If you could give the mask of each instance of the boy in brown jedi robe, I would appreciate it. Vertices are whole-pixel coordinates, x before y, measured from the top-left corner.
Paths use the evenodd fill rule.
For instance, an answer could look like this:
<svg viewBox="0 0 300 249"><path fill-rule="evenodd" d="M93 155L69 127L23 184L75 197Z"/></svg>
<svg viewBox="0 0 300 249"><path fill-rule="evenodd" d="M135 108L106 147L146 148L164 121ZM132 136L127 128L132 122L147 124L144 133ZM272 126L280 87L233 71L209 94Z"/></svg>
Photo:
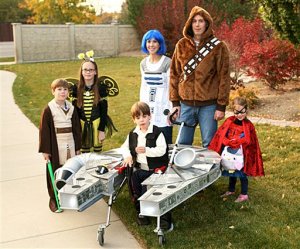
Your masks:
<svg viewBox="0 0 300 249"><path fill-rule="evenodd" d="M50 101L43 111L41 117L39 132L39 152L43 154L44 159L48 162L49 159L51 161L54 172L65 163L67 159L80 153L81 143L81 128L79 119L76 111L70 102L65 99L68 97L68 83L63 79L56 79L51 83L52 94L54 95L54 99ZM49 172L46 166L47 186L50 198L49 203L49 207L52 212L56 212L58 211L54 193Z"/></svg>

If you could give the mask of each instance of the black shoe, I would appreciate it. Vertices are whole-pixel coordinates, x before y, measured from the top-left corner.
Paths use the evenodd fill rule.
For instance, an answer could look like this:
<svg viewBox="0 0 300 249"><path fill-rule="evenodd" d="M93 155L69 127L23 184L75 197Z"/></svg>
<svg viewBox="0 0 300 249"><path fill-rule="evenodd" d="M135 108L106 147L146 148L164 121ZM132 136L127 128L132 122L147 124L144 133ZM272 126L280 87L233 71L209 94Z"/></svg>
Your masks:
<svg viewBox="0 0 300 249"><path fill-rule="evenodd" d="M165 231L173 230L172 217L170 212L169 212L164 215L160 217L160 228Z"/></svg>
<svg viewBox="0 0 300 249"><path fill-rule="evenodd" d="M163 225L161 225L161 229L166 233L171 232L174 228L174 227L173 223L166 223Z"/></svg>
<svg viewBox="0 0 300 249"><path fill-rule="evenodd" d="M167 222L169 221L163 220L161 218L160 224L160 228L165 231L173 230L173 226L172 222Z"/></svg>
<svg viewBox="0 0 300 249"><path fill-rule="evenodd" d="M137 217L137 224L141 226L145 226L150 224L150 220L149 217L141 215L138 214Z"/></svg>

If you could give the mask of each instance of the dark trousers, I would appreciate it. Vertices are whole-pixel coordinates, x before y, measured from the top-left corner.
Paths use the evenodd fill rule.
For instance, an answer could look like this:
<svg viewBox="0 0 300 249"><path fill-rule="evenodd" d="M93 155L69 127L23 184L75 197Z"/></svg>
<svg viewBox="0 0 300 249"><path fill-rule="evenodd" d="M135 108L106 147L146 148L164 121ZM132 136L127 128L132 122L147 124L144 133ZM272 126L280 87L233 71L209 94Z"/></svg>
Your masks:
<svg viewBox="0 0 300 249"><path fill-rule="evenodd" d="M240 177L241 187L241 194L246 195L247 195L248 191L248 178L246 177ZM235 192L235 186L237 181L237 177L229 177L229 191L231 192Z"/></svg>
<svg viewBox="0 0 300 249"><path fill-rule="evenodd" d="M159 128L163 133L165 137L167 144L172 144L172 140L173 128L172 126L168 126L164 127L159 127Z"/></svg>
<svg viewBox="0 0 300 249"><path fill-rule="evenodd" d="M148 171L140 169L138 169L134 171L131 177L131 183L133 198L135 206L136 209L139 214L140 212L140 204L138 200L138 198L144 194L147 190L147 188L144 184L144 187L141 183L154 173L154 171ZM172 219L171 212L169 212L161 216L161 223L166 222L167 224L171 224L172 223Z"/></svg>
<svg viewBox="0 0 300 249"><path fill-rule="evenodd" d="M141 196L147 191L147 187L142 185L141 183L154 173L152 172L154 171L149 171L138 169L134 171L131 178L131 184L133 197L135 206L137 211L140 212L140 205L138 199Z"/></svg>

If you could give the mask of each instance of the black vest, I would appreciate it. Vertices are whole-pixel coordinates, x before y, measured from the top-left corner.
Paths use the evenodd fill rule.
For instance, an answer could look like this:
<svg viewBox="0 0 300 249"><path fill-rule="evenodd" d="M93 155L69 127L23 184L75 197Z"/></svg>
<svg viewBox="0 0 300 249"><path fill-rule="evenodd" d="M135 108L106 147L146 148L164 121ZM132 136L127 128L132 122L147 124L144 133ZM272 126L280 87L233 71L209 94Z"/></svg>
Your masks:
<svg viewBox="0 0 300 249"><path fill-rule="evenodd" d="M160 157L145 157L147 158L147 162L149 169L155 169L155 168L168 165L168 145L166 151L164 155ZM146 136L146 147L156 147L156 141L158 137L162 132L161 131L158 127L154 125L153 128L153 133L148 133ZM135 150L137 146L137 141L138 137L137 133L133 133L134 129L129 133L129 148L134 161L135 162L136 162L137 154Z"/></svg>

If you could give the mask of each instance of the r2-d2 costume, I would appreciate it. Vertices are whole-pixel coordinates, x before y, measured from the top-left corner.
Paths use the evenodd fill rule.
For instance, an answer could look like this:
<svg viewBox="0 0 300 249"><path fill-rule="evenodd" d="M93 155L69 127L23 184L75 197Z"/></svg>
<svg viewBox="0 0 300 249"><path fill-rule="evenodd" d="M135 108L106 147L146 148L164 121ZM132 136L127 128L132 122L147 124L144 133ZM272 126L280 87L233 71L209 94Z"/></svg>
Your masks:
<svg viewBox="0 0 300 249"><path fill-rule="evenodd" d="M165 110L171 110L172 106L171 102L169 100L169 81L170 67L171 59L163 55L159 61L159 62L154 64L149 61L149 56L145 58L141 61L140 67L141 73L141 79L140 100L148 104L149 105L152 117L151 119L151 123L159 127L164 127L169 126L167 120L167 116L164 114Z"/></svg>

